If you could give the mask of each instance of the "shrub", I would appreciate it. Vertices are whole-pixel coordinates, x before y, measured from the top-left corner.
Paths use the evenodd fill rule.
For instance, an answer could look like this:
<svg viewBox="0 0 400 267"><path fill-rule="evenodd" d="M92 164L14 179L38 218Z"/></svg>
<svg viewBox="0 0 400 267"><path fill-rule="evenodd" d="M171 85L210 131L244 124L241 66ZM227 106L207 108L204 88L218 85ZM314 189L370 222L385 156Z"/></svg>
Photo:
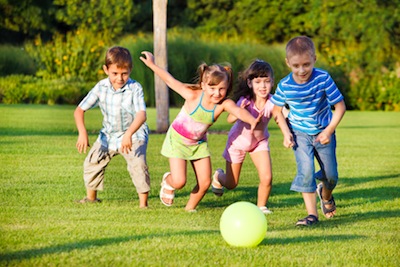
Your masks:
<svg viewBox="0 0 400 267"><path fill-rule="evenodd" d="M76 78L88 81L94 81L98 79L99 74L103 74L101 67L103 63L104 54L107 47L111 42L106 32L97 33L93 33L87 30L78 30L65 35L55 34L52 41L44 44L39 36L34 43L28 43L25 48L38 64L39 69L36 75L47 80L58 79L62 78L67 80Z"/></svg>
<svg viewBox="0 0 400 267"><path fill-rule="evenodd" d="M20 74L31 75L35 74L36 70L35 65L33 60L23 48L6 45L0 45L0 76L5 76L13 74Z"/></svg>
<svg viewBox="0 0 400 267"><path fill-rule="evenodd" d="M7 104L15 104L19 103L34 104L75 104L81 100L84 95L95 85L91 82L86 83L81 80L61 80L63 79L47 81L37 77L31 76L15 75L11 75L6 77L0 78L0 102Z"/></svg>

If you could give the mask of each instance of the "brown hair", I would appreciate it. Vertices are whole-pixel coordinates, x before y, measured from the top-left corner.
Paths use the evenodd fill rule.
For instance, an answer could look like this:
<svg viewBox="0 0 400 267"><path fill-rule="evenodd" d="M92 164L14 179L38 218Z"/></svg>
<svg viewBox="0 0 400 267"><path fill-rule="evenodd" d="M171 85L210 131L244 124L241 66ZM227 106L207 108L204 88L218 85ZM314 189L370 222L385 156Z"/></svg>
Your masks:
<svg viewBox="0 0 400 267"><path fill-rule="evenodd" d="M274 73L271 65L263 60L257 59L252 62L248 68L239 74L238 83L238 89L234 93L232 99L236 102L243 96L253 98L254 94L253 90L248 86L248 82L255 78L262 77L269 77L273 83L274 81Z"/></svg>
<svg viewBox="0 0 400 267"><path fill-rule="evenodd" d="M225 80L226 79L228 83L227 93L226 96L227 96L231 93L233 85L233 72L231 67L227 65L225 66L219 64L207 65L206 63L202 63L197 70L198 76L196 80L196 84L190 87L194 89L201 89L201 83L204 82L210 85L216 85Z"/></svg>
<svg viewBox="0 0 400 267"><path fill-rule="evenodd" d="M312 56L316 55L314 43L313 43L312 39L306 36L299 36L293 38L287 43L286 48L286 58L293 57L291 56L297 55L301 55L307 53Z"/></svg>
<svg viewBox="0 0 400 267"><path fill-rule="evenodd" d="M115 46L110 48L109 48L106 53L105 60L105 64L107 68L112 64L116 64L118 68L122 68L127 67L127 68L132 69L133 64L131 55L128 49L119 46Z"/></svg>

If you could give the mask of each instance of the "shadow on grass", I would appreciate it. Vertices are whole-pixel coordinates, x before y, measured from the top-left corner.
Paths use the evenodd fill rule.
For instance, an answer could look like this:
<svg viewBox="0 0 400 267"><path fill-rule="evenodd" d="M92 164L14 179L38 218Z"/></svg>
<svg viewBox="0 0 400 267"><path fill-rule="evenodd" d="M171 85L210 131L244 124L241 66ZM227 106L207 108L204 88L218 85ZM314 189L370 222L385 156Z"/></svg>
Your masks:
<svg viewBox="0 0 400 267"><path fill-rule="evenodd" d="M389 187L380 187L357 189L346 192L334 192L335 199L341 202L353 199L361 199L359 204L376 202L384 200L391 200L397 197L400 187L387 186ZM223 207L239 201L257 202L257 186L241 186L239 183L238 187L232 190L225 190L224 196L220 197L221 198L203 200L202 203L209 207ZM290 190L291 182L284 183L274 183L269 201L274 208L279 208L301 204L303 203L301 194ZM350 178L341 178L339 181L340 186L347 188L359 184L365 184L369 182L375 182L378 180L400 178L400 174L393 174L390 175ZM274 202L274 197L279 197L279 201ZM207 194L213 194L210 189Z"/></svg>
<svg viewBox="0 0 400 267"><path fill-rule="evenodd" d="M358 235L331 235L322 237L318 235L319 236L313 236L309 235L307 236L298 237L278 238L271 238L267 237L261 242L259 246L281 245L300 243L304 243L304 242L308 243L310 242L321 243L322 240L332 241L337 242L341 242L350 240L366 238L366 237Z"/></svg>
<svg viewBox="0 0 400 267"><path fill-rule="evenodd" d="M176 232L165 234L166 233L160 234L139 235L119 237L97 239L91 240L85 240L78 242L64 244L52 246L41 248L24 250L15 252L0 254L0 262L7 262L17 260L24 260L42 256L47 255L54 254L67 253L76 250L90 249L124 242L137 241L148 238L152 238L165 237L176 235L185 235L189 236L194 235L199 235L219 233L219 231L214 231L210 230L206 231L202 230L203 231L188 231Z"/></svg>

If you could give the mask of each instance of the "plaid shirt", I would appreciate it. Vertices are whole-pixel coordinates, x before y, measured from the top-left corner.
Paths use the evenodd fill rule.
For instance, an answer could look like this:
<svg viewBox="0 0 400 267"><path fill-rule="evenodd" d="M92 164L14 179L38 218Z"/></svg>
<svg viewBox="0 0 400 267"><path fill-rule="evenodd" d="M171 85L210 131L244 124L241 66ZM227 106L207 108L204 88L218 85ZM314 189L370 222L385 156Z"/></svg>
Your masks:
<svg viewBox="0 0 400 267"><path fill-rule="evenodd" d="M98 140L102 145L112 150L120 149L123 136L125 132L133 122L137 112L146 110L143 91L141 84L134 80L130 79L128 81L123 87L117 90L114 90L108 78L105 78L97 83L82 101L79 105L79 107L86 111L92 108L99 106L103 115L103 126L99 134ZM149 130L147 124L143 123L139 129L132 135L132 141L134 139L148 142L148 138Z"/></svg>

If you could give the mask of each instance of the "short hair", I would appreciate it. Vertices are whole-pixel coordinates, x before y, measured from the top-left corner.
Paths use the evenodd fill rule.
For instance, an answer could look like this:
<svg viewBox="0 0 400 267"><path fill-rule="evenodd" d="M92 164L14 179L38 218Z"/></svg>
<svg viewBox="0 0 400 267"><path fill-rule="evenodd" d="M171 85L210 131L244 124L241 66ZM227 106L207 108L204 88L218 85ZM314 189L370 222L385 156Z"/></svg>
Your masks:
<svg viewBox="0 0 400 267"><path fill-rule="evenodd" d="M105 64L107 68L112 64L116 64L118 68L122 68L126 67L130 69L132 69L133 64L131 55L128 49L118 46L113 46L107 50L105 58Z"/></svg>
<svg viewBox="0 0 400 267"><path fill-rule="evenodd" d="M291 56L297 55L301 55L307 53L312 56L316 55L314 43L313 43L312 39L306 36L298 36L293 38L287 43L286 48L286 58L293 57Z"/></svg>

